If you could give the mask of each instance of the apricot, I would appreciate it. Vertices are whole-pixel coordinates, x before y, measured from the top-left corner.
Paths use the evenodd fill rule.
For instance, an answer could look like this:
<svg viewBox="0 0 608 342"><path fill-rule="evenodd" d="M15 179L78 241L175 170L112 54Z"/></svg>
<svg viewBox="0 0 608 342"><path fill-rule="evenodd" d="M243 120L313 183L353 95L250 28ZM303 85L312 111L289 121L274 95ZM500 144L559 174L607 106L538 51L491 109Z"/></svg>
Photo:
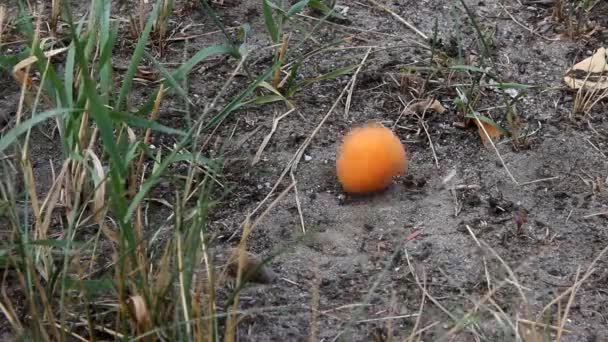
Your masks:
<svg viewBox="0 0 608 342"><path fill-rule="evenodd" d="M389 186L393 178L406 172L408 163L406 153L403 145L397 136L389 129L379 124L369 124L353 129L345 136L338 152L336 167L338 179L345 191L351 193L368 193L380 191Z"/></svg>

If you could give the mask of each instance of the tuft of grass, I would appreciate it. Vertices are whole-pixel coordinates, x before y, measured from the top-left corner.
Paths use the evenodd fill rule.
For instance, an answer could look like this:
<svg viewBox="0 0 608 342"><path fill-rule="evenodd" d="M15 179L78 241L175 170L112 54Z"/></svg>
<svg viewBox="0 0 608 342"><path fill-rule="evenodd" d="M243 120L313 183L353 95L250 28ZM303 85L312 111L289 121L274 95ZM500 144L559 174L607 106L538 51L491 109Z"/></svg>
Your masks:
<svg viewBox="0 0 608 342"><path fill-rule="evenodd" d="M167 45L167 37L169 25L169 20L173 12L174 4L174 0L163 0L160 10L160 12L155 24L154 25L154 32L157 39L160 54L163 56Z"/></svg>
<svg viewBox="0 0 608 342"><path fill-rule="evenodd" d="M582 117L588 115L597 104L606 99L608 99L608 89L599 89L597 86L590 90L586 90L583 86L577 92L574 98L572 113L574 117Z"/></svg>
<svg viewBox="0 0 608 342"><path fill-rule="evenodd" d="M2 283L2 291L17 291L17 298L2 296L0 311L9 321L16 336L26 340L65 340L69 338L159 339L217 341L223 313L218 311L215 296L217 281L211 256L212 240L207 230L208 215L217 203L217 185L223 165L221 155L206 156L202 136L208 135L237 110L249 103L252 95L277 69L276 63L269 66L223 106L216 109L214 105L223 97L234 76L243 66L247 58L247 45L213 45L202 49L172 70L168 70L148 52L155 31L164 40L173 1L156 0L150 12L142 1L136 43L125 73L117 80L114 67L119 28L113 19L111 0L92 0L87 18L75 21L68 1L53 1L53 14L59 8L65 27L60 40L48 40L41 35L40 20L32 23L33 13L24 4L16 21L18 34L29 42L20 53L0 57L0 70L14 71L23 92L17 123L0 138L0 166L4 169L15 169L23 180L23 190L13 190L15 182L4 173L0 185L0 219L7 221L11 233L0 243L0 263L18 286ZM212 101L185 131L158 123L165 97L175 96L189 103L187 91L181 86L196 65L213 55L228 55L238 62L237 69ZM161 235L160 229L150 232L143 221L151 192L160 180L172 176L172 169L177 163L189 165L185 182L176 181L169 223L174 229L163 247L146 237ZM34 172L32 150L34 130L44 123L55 123L59 134L56 138L62 157L48 190ZM136 89L135 76L144 59L148 58L164 78L139 106L132 103ZM152 134L165 134L176 140L174 147L151 149ZM26 317L15 314L21 297L27 311ZM204 281L200 282L196 271L202 263L206 264ZM62 62L55 60L56 55L62 55Z"/></svg>
<svg viewBox="0 0 608 342"><path fill-rule="evenodd" d="M593 9L601 2L598 0L583 0L577 1L555 0L551 9L551 18L556 25L558 31L561 31L561 35L570 39L577 39L583 36L592 34L597 31L597 24L592 21Z"/></svg>
<svg viewBox="0 0 608 342"><path fill-rule="evenodd" d="M350 74L356 69L358 65L351 65L333 70L321 75L298 81L298 73L302 64L315 55L328 50L348 41L350 38L339 39L314 49L310 52L293 57L294 61L288 62L291 56L289 46L291 35L285 32L286 23L293 21L297 14L307 7L321 11L324 15L323 19L306 35L305 39L291 50L297 52L319 26L329 18L339 16L333 8L328 6L321 1L305 0L298 1L289 8L285 7L284 1L263 0L262 6L265 25L271 40L275 47L274 62L279 65L274 74L270 83L263 83L262 87L271 92L253 100L253 102L259 104L283 101L290 107L295 106L289 101L293 96L304 88L320 81L334 79L340 76Z"/></svg>

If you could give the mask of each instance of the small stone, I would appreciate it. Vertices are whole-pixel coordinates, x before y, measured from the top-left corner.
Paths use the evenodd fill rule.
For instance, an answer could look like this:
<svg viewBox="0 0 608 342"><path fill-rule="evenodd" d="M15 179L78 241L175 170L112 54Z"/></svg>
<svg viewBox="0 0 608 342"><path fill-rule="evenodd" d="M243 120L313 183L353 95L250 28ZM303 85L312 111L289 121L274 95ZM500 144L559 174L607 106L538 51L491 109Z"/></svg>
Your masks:
<svg viewBox="0 0 608 342"><path fill-rule="evenodd" d="M242 273L246 281L264 284L273 283L279 277L276 273L268 267L263 264L264 260L255 254L245 251ZM239 250L235 248L228 249L228 260L226 261L227 265L227 274L235 278L238 272Z"/></svg>
<svg viewBox="0 0 608 342"><path fill-rule="evenodd" d="M307 161L307 162L312 160L312 157L308 155L304 155L304 160Z"/></svg>

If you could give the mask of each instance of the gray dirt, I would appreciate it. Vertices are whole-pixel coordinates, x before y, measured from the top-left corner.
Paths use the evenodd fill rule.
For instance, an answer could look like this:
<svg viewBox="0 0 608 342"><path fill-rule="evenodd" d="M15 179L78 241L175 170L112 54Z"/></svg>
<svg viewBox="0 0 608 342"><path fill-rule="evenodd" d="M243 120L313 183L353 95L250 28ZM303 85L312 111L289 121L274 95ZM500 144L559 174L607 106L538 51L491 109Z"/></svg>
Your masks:
<svg viewBox="0 0 608 342"><path fill-rule="evenodd" d="M344 47L316 55L301 70L301 77L310 77L359 62L369 46L386 47L372 54L358 77L348 116L344 114L343 99L313 139L295 173L301 213L307 233L304 237L295 194L290 192L255 229L248 243L250 251L263 256L282 250L269 266L279 276L273 284L247 286L241 294L240 307L252 311L239 324L239 338L243 341L295 341L307 339L312 330L317 332L317 340L384 341L389 332L403 338L409 336L421 312L417 328L430 327L421 334L423 341L436 341L469 313L470 328L458 333L451 341L507 341L513 339L512 323L522 332L532 327L516 320L536 320L543 307L574 284L608 244L607 215L585 216L605 211L608 205L607 104L601 102L585 119L571 119L573 93L562 88L563 72L607 41L608 15L591 17L602 28L593 35L552 40L537 36L513 21L501 4L523 25L550 39L564 32L563 24L546 24L552 8L540 5L519 5L520 1L467 1L484 30L492 32L493 58L503 81L545 86L527 91L517 105L526 142L516 146L506 139L496 143L505 169L493 148L482 146L476 127L460 128L453 124L462 120L453 102L457 95L451 84L471 82L468 78L450 79L448 72L434 75L427 88L448 110L442 114L427 112L425 118L438 162L437 168L428 139L415 115L399 116L403 107L399 97L407 103L414 97L399 85L401 72L409 65L428 66L430 52L419 47L415 42L427 43L401 23L368 1L340 2L348 7L348 22L323 24L317 32L287 59L339 38L353 37ZM222 180L231 192L213 214L212 231L218 238L217 249L236 245L245 215L255 208L270 190L300 145L311 135L349 80L349 75L308 86L292 99L298 110L282 120L257 165L249 166L265 135L269 133L273 116L287 111L283 105L249 106L227 120L213 142L226 142L236 126ZM398 179L384 192L367 196L344 195L335 176L336 149L347 129L370 120L380 120L392 128L405 144L410 162L407 175ZM430 37L437 21L437 36L445 48L459 39L467 62L480 63L476 33L458 1L430 0L397 0L382 2ZM568 314L563 341L608 341L608 255L595 262L593 272L578 290ZM215 6L227 26L251 23L251 70L257 72L271 63L272 51L262 18L260 0L225 0L223 6ZM213 97L235 66L235 62L218 57L203 63L190 79L190 94L200 108ZM183 9L172 25L202 24L187 31L193 35L217 30L209 18L179 2L176 7ZM501 95L485 87L478 108L488 108L495 119L506 127ZM159 121L178 127L186 124L177 97L165 103ZM42 147L34 147L32 154L39 159L40 178L49 173L48 159L60 157ZM191 39L188 54L223 39L218 33ZM183 53L183 41L170 43L164 62L179 62ZM1 93L0 104L16 105L15 89ZM171 178L153 192L170 200ZM558 326L555 304L542 322ZM164 224L163 208L159 206L149 225ZM295 22L309 30L318 22L300 17ZM159 134L156 144L171 144L173 139ZM304 35L294 34L289 46L298 46ZM429 293L420 312L423 283ZM606 14L608 4L601 2L594 11ZM280 184L278 193L291 183L289 174ZM151 89L143 86L138 90L143 98ZM494 290L491 302L483 296ZM568 295L560 303L564 310ZM242 84L229 91L234 95ZM509 177L509 170L519 185Z"/></svg>

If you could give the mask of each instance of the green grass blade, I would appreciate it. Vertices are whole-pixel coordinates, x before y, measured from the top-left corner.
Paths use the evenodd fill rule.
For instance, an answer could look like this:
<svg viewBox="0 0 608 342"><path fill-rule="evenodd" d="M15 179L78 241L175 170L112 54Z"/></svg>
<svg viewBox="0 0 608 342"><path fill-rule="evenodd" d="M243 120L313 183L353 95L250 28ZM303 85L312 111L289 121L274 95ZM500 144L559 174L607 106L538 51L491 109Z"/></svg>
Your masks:
<svg viewBox="0 0 608 342"><path fill-rule="evenodd" d="M122 112L110 112L109 115L112 120L118 122L123 122L130 126L146 129L150 129L164 133L168 134L184 136L188 134L181 130L176 129L165 126L157 122L146 119L130 114Z"/></svg>
<svg viewBox="0 0 608 342"><path fill-rule="evenodd" d="M81 109L76 109L62 108L48 111L34 115L34 116L9 130L0 140L0 154L9 146L18 139L20 135L26 132L38 124L47 120L54 117L64 115L68 113L74 112L81 111Z"/></svg>
<svg viewBox="0 0 608 342"><path fill-rule="evenodd" d="M167 69L159 62L153 56L146 52L145 55L162 75L165 81L165 83L169 85L173 91L174 91L179 95L186 101L190 102L190 101L186 92L179 83Z"/></svg>
<svg viewBox="0 0 608 342"><path fill-rule="evenodd" d="M123 81L118 97L114 107L115 110L120 111L123 109L123 103L125 102L131 91L133 80L147 44L153 26L159 14L159 10L162 0L157 0L153 8L152 12L138 41L132 56L129 66L125 75Z"/></svg>
<svg viewBox="0 0 608 342"><path fill-rule="evenodd" d="M28 13L27 6L23 0L18 2L19 6L19 12L17 21L16 19L16 24L18 31L26 35L29 42L33 41L34 37L34 27L30 16Z"/></svg>
<svg viewBox="0 0 608 342"><path fill-rule="evenodd" d="M225 26L222 22L222 21L209 4L207 0L200 0L200 2L203 6L203 10L205 15L209 15L212 19L216 25L221 30L227 41L231 46L235 46L237 45L232 36L228 32L225 27Z"/></svg>
<svg viewBox="0 0 608 342"><path fill-rule="evenodd" d="M216 115L204 126L203 131L211 129L215 127L227 117L235 110L240 107L244 104L246 98L264 81L273 73L275 69L279 65L275 64L269 68L253 82L240 94L236 97L220 112Z"/></svg>
<svg viewBox="0 0 608 342"><path fill-rule="evenodd" d="M539 86L533 85L521 84L517 83L507 82L502 82L495 84L501 89L515 89L524 90L537 88Z"/></svg>
<svg viewBox="0 0 608 342"><path fill-rule="evenodd" d="M279 32L278 28L273 17L272 9L269 3L269 0L263 0L263 13L266 26L271 38L274 43L278 43L279 39Z"/></svg>
<svg viewBox="0 0 608 342"><path fill-rule="evenodd" d="M100 27L99 43L101 50L99 62L100 91L104 100L104 103L109 103L109 99L113 88L112 65L111 55L117 35L117 29L111 29L110 23L111 5L110 1L105 0L100 3L101 9L99 25Z"/></svg>
<svg viewBox="0 0 608 342"><path fill-rule="evenodd" d="M71 45L67 53L65 65L64 76L64 85L66 96L66 106L71 107L73 106L73 85L74 87L73 81L75 58L75 49L74 45Z"/></svg>
<svg viewBox="0 0 608 342"><path fill-rule="evenodd" d="M178 68L173 74L173 78L178 82L182 81L189 72L199 63L203 60L213 55L220 54L228 54L238 58L239 56L238 50L231 46L223 45L214 45L201 50L198 52L187 61Z"/></svg>
<svg viewBox="0 0 608 342"><path fill-rule="evenodd" d="M30 51L37 57L37 62L36 64L39 70L40 74L46 73L46 80L49 80L51 82L45 82L44 87L53 98L58 99L60 103L56 103L57 107L66 107L68 102L63 83L58 76L52 63L49 63L49 59L44 54L40 46L34 46L33 50Z"/></svg>
<svg viewBox="0 0 608 342"><path fill-rule="evenodd" d="M70 277L66 277L66 287L69 289L73 289L77 291L86 290L89 295L91 295L103 292L115 292L115 287L114 282L110 279L106 278L98 279L77 279Z"/></svg>
<svg viewBox="0 0 608 342"><path fill-rule="evenodd" d="M181 153L174 158L174 162L184 161L191 162L195 163L200 166L206 166L217 167L218 163L213 160L210 159L200 155L196 156L193 154L189 152L183 152L185 153Z"/></svg>
<svg viewBox="0 0 608 342"><path fill-rule="evenodd" d="M61 248L77 248L82 247L86 243L77 241L61 239L43 239L41 240L34 240L29 242L30 245L44 246L48 247Z"/></svg>
<svg viewBox="0 0 608 342"><path fill-rule="evenodd" d="M302 81L301 84L300 88L305 87L313 83L324 80L333 79L340 76L348 74L354 70L358 67L358 63L357 65L353 65L337 69L327 73L314 78Z"/></svg>
<svg viewBox="0 0 608 342"><path fill-rule="evenodd" d="M187 61L183 64L168 77L165 73L163 68L158 68L165 77L165 80L169 86L175 86L172 84L182 81L193 68L204 59L217 54L228 54L234 56L236 50L232 47L224 45L215 45L201 50ZM146 116L152 110L158 91L155 91L147 98L143 105L141 105L135 115L141 117ZM180 87L178 88L182 89L184 88Z"/></svg>
<svg viewBox="0 0 608 342"><path fill-rule="evenodd" d="M485 69L478 67L467 65L456 65L448 67L450 70L461 71L467 71L479 73L485 73L487 72Z"/></svg>
<svg viewBox="0 0 608 342"><path fill-rule="evenodd" d="M277 102L282 101L286 101L284 97L279 95L262 95L264 96L259 96L249 101L246 102L248 103L261 104L265 104Z"/></svg>
<svg viewBox="0 0 608 342"><path fill-rule="evenodd" d="M65 65L64 76L64 80L63 80L66 97L66 104L63 104L67 107L74 107L74 96L73 92L74 84L75 60L75 48L74 44L71 44L68 50ZM80 35L84 26L84 21L81 21L78 25L76 32Z"/></svg>
<svg viewBox="0 0 608 342"><path fill-rule="evenodd" d="M310 0L304 0L300 1L291 6L289 10L287 12L287 16L290 17L298 13L309 4Z"/></svg>
<svg viewBox="0 0 608 342"><path fill-rule="evenodd" d="M333 17L339 19L344 20L347 18L337 12L322 1L320 0L310 0L308 5L312 8L318 10L326 16Z"/></svg>

